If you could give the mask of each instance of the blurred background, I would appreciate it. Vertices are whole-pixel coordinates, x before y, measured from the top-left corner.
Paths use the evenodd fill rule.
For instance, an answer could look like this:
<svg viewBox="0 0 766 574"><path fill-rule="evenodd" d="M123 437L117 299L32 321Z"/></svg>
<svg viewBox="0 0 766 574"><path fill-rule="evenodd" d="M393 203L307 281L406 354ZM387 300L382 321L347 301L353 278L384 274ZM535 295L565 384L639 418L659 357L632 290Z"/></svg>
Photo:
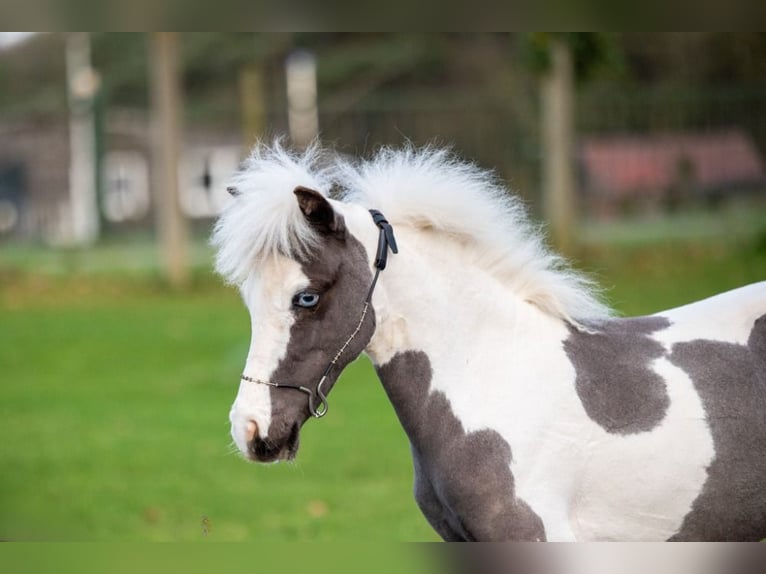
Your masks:
<svg viewBox="0 0 766 574"><path fill-rule="evenodd" d="M227 416L249 342L249 318L236 293L214 277L208 238L213 220L226 199L225 183L256 139L283 136L298 149L317 136L342 153L366 157L382 144L435 143L496 172L546 226L552 243L602 283L613 306L622 314L652 313L766 277L766 35L753 33L636 34L524 34L0 33L0 430L0 540L435 540L414 504L409 446L366 358L350 366L335 389L332 415L306 426L297 463L258 468L240 460L230 442Z"/></svg>

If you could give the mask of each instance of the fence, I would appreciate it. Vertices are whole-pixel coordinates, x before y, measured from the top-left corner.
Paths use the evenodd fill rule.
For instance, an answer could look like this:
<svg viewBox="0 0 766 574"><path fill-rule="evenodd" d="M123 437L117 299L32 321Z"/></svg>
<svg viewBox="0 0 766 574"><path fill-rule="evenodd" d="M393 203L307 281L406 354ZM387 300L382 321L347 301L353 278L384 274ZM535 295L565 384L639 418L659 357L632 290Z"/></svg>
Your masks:
<svg viewBox="0 0 766 574"><path fill-rule="evenodd" d="M766 86L740 87L701 91L664 91L641 88L623 92L612 86L594 86L581 89L577 97L578 168L583 216L613 217L631 209L681 208L701 197L724 197L736 191L763 196L766 186L763 159L766 148ZM520 81L513 92L484 95L435 89L413 93L378 93L346 107L319 104L319 122L322 139L344 153L367 156L379 145L408 141L452 146L458 154L494 171L539 214L541 149L536 85ZM68 196L68 142L64 117L53 123L1 124L0 173L12 173L0 187L0 213L7 215L9 205L17 210L13 226L0 226L0 237L36 237L58 233L66 227L62 207ZM146 187L149 183L148 121L144 110L129 113L112 111L106 115L104 145L108 165L123 176L105 180L121 195L102 202L111 221L111 230L151 228L152 215ZM189 217L208 221L217 207L227 173L234 169L244 149L241 126L233 126L229 116L225 121L186 124L182 182L187 194L184 204ZM286 110L274 105L263 120L267 134L284 133L287 128ZM588 161L587 149L618 150L600 166ZM714 178L700 176L716 157L721 168ZM683 141L672 150L657 151L668 138ZM654 176L631 181L629 174L642 170L652 172ZM603 181L628 178L611 189ZM126 211L130 205L137 209L133 217ZM136 198L130 197L130 185L135 187Z"/></svg>
<svg viewBox="0 0 766 574"><path fill-rule="evenodd" d="M613 215L636 210L676 210L695 205L715 206L730 197L746 195L763 197L766 190L766 170L763 159L766 148L766 86L722 88L714 90L669 89L642 89L622 92L594 90L584 92L579 99L578 114L579 151L578 162L581 169L581 192L587 214Z"/></svg>

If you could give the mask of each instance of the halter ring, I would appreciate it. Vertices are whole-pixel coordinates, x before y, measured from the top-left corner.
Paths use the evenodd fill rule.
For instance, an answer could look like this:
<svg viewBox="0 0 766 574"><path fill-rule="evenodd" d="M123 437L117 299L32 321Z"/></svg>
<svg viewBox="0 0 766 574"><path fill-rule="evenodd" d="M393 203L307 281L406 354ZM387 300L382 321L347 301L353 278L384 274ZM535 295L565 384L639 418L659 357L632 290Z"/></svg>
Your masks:
<svg viewBox="0 0 766 574"><path fill-rule="evenodd" d="M276 383L253 378L242 373L240 379L252 383L265 385L277 388L284 388L297 390L308 395L308 400L309 410L312 416L319 419L327 413L329 406L327 402L326 397L321 391L321 385L326 376L323 377L317 389L317 393L306 387L302 386ZM319 408L315 407L314 397L315 393L319 395Z"/></svg>

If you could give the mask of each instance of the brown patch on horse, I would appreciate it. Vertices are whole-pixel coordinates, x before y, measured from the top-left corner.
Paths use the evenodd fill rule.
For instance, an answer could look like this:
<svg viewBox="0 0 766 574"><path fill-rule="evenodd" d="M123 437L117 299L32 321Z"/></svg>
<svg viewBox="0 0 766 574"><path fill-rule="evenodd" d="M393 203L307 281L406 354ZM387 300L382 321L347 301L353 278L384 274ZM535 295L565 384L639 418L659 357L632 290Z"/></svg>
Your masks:
<svg viewBox="0 0 766 574"><path fill-rule="evenodd" d="M545 540L546 536L542 521L525 502L516 496L514 478L510 468L512 449L499 433L489 430L466 432L444 393L430 390L432 372L429 358L421 351L408 351L395 355L387 364L375 367L384 387L411 442L415 473L415 496L420 509L434 529L447 541Z"/></svg>
<svg viewBox="0 0 766 574"><path fill-rule="evenodd" d="M760 541L766 537L766 314L754 322L747 346L708 340L700 340L678 343L673 346L669 360L688 373L701 397L714 442L715 458L707 469L708 477L701 493L694 502L680 529L671 539L675 541L695 540L714 541Z"/></svg>
<svg viewBox="0 0 766 574"><path fill-rule="evenodd" d="M670 404L664 379L650 368L654 360L667 355L664 347L649 335L670 326L669 320L659 317L640 317L638 318L608 320L595 326L593 332L583 332L570 328L570 336L564 341L564 348L576 371L576 389L587 415L608 432L618 434L631 434L650 431L662 422Z"/></svg>

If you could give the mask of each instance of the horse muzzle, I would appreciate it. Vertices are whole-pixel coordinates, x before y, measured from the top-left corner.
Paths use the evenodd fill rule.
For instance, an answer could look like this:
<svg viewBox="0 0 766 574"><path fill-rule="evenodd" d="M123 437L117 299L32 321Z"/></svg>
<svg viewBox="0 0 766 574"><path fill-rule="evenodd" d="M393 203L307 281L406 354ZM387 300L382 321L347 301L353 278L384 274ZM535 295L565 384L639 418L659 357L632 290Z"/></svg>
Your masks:
<svg viewBox="0 0 766 574"><path fill-rule="evenodd" d="M247 456L251 460L263 463L275 462L284 460L289 461L293 460L296 456L299 445L299 434L300 426L297 422L288 428L286 434L274 436L271 432L267 437L258 437L257 426L251 421L248 426Z"/></svg>

